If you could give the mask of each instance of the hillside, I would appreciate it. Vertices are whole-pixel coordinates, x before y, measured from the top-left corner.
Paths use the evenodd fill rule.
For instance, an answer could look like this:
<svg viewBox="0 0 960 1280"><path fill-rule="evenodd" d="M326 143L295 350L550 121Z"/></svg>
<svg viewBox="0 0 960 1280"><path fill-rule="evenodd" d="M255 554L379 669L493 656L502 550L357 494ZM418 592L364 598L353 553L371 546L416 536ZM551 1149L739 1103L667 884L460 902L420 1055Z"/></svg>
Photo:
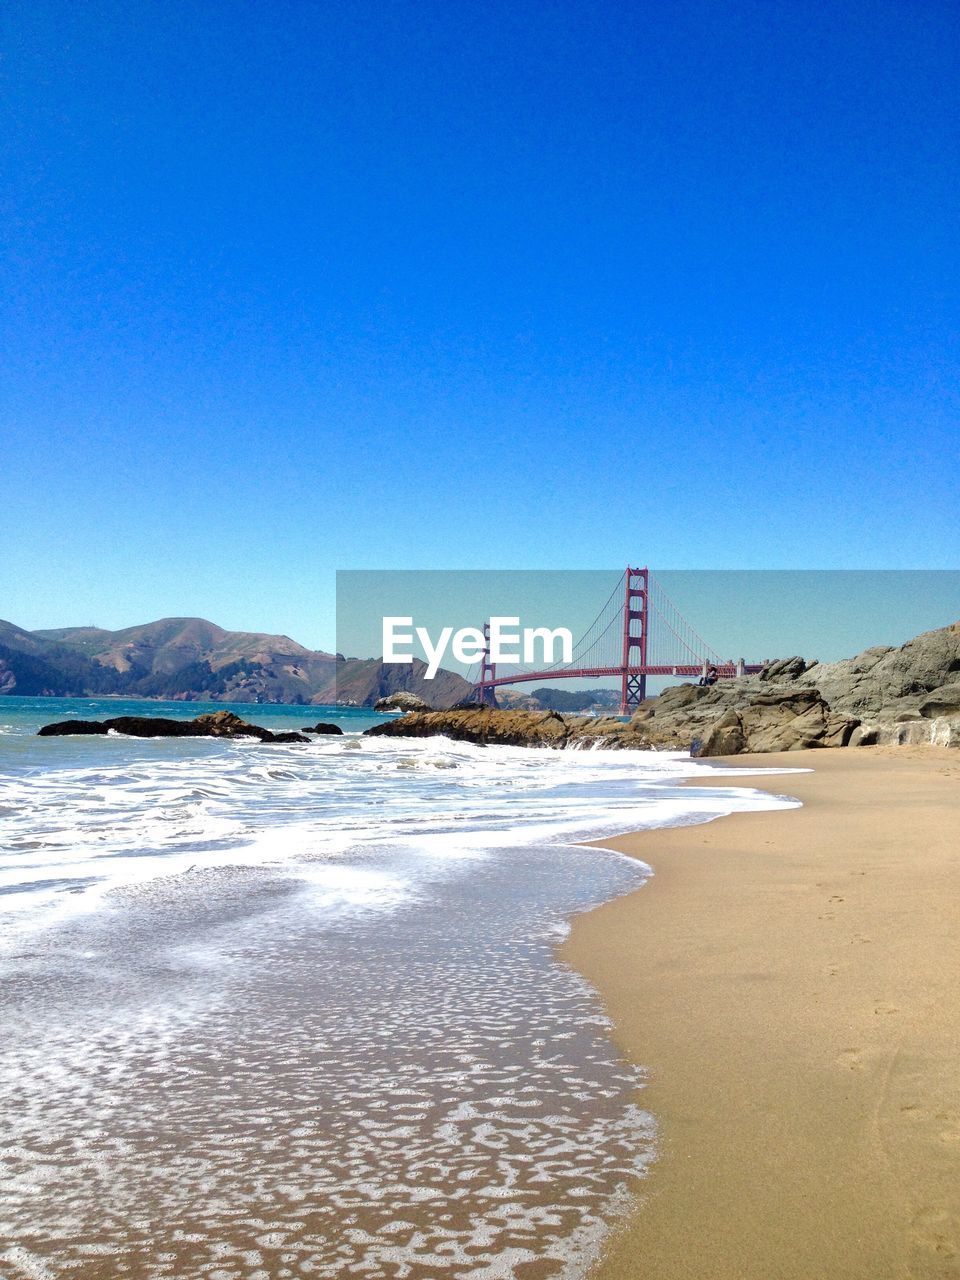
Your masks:
<svg viewBox="0 0 960 1280"><path fill-rule="evenodd" d="M423 680L424 664L385 668L380 660L344 659L322 651L309 650L287 636L228 631L202 618L168 618L116 631L92 627L69 627L31 632L0 620L0 695L39 696L117 695L160 699L307 704L341 701L370 706L379 697L405 688L438 705L448 705L465 696L470 687L459 676L442 670L434 681Z"/></svg>
<svg viewBox="0 0 960 1280"><path fill-rule="evenodd" d="M380 698L402 690L415 694L437 708L446 708L470 696L473 687L459 675L441 668L432 680L425 680L426 663L416 658L410 666L386 665L379 659L344 659L337 657L336 696L332 700L370 707Z"/></svg>

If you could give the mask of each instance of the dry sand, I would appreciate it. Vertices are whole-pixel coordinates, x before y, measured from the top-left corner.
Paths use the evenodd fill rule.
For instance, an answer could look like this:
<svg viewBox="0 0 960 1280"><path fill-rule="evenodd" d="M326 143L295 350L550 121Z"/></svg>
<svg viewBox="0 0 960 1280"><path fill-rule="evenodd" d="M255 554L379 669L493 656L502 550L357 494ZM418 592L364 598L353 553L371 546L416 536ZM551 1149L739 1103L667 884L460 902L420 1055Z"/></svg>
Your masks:
<svg viewBox="0 0 960 1280"><path fill-rule="evenodd" d="M607 843L650 862L656 876L640 890L578 919L562 955L599 987L626 1055L650 1071L640 1102L658 1119L661 1153L641 1187L640 1208L610 1244L593 1280L680 1280L885 1280L960 1276L960 752L928 747L807 752L736 759L733 765L812 767L814 774L729 781L797 796L803 809L731 816L703 826L638 833Z"/></svg>

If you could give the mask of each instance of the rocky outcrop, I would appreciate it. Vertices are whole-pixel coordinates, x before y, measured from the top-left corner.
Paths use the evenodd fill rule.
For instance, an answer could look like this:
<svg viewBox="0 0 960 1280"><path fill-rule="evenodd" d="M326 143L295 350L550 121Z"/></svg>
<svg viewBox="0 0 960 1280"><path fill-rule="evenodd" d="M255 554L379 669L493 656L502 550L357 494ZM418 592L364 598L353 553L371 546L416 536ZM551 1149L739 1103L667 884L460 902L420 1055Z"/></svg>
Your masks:
<svg viewBox="0 0 960 1280"><path fill-rule="evenodd" d="M430 704L418 695L405 691L399 691L380 698L374 704L374 710L381 712L399 711L404 712L427 711L431 710Z"/></svg>
<svg viewBox="0 0 960 1280"><path fill-rule="evenodd" d="M701 756L722 756L735 754L777 752L824 747L841 747L847 745L858 725L857 719L834 713L814 689L785 689L774 686L770 691L747 697L740 708L730 707L707 732L696 753Z"/></svg>
<svg viewBox="0 0 960 1280"><path fill-rule="evenodd" d="M374 726L364 732L368 736L399 737L424 737L441 736L483 744L564 747L570 732L570 725L556 712L503 711L485 707L474 707L460 710L412 712L397 720Z"/></svg>
<svg viewBox="0 0 960 1280"><path fill-rule="evenodd" d="M869 648L849 659L811 667L799 677L800 682L813 685L834 710L849 713L864 721L892 723L907 718L923 718L921 704L930 702L933 694L941 688L954 686L960 679L960 626L959 622L950 626L921 634L898 648L880 647ZM956 702L945 702L945 711L959 706Z"/></svg>
<svg viewBox="0 0 960 1280"><path fill-rule="evenodd" d="M112 731L129 736L149 738L162 737L205 737L228 738L254 737L265 743L307 743L310 739L298 732L274 732L263 727L245 722L233 713L224 711L203 715L187 721L156 717L123 716L100 721L71 720L45 725L38 730L38 736L104 735Z"/></svg>
<svg viewBox="0 0 960 1280"><path fill-rule="evenodd" d="M303 733L322 735L342 735L343 731L340 727L334 724L325 722L319 722L314 726L307 726L302 728Z"/></svg>
<svg viewBox="0 0 960 1280"><path fill-rule="evenodd" d="M442 735L458 740L489 744L576 748L689 750L700 756L732 755L747 752L771 752L846 745L858 724L854 718L834 714L814 689L766 684L756 680L731 682L709 687L678 685L643 703L628 723L616 717L565 717L555 712L530 712L475 708L412 714L366 731L373 736L418 737Z"/></svg>

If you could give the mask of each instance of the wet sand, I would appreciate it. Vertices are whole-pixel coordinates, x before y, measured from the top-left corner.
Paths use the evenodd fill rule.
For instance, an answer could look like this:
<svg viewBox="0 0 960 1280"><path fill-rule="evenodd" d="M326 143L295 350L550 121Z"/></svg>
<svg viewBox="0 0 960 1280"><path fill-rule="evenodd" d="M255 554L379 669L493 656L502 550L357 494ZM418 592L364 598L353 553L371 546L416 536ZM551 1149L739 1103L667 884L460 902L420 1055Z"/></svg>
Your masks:
<svg viewBox="0 0 960 1280"><path fill-rule="evenodd" d="M561 955L599 987L625 1054L650 1071L641 1102L659 1121L659 1156L641 1187L640 1208L609 1244L593 1280L687 1280L880 1280L960 1277L960 752L928 747L807 752L744 758L729 763L813 768L812 774L729 781L797 796L803 809L734 815L703 826L644 832L605 842L650 862L656 876L640 890L578 918Z"/></svg>

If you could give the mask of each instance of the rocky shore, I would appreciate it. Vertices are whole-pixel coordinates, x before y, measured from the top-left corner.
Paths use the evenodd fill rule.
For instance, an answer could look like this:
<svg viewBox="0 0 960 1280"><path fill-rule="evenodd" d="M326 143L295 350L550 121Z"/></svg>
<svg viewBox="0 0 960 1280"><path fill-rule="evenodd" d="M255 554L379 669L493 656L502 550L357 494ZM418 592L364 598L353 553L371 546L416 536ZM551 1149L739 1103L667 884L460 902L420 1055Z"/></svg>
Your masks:
<svg viewBox="0 0 960 1280"><path fill-rule="evenodd" d="M505 711L487 707L457 708L447 711L411 711L396 720L367 730L370 736L423 737L439 735L486 744L587 748L688 750L701 757L882 744L960 745L960 623L921 635L897 648L879 646L833 664L809 663L799 656L770 663L759 675L720 682L710 687L681 683L642 703L628 722L612 717L585 718L546 712Z"/></svg>

